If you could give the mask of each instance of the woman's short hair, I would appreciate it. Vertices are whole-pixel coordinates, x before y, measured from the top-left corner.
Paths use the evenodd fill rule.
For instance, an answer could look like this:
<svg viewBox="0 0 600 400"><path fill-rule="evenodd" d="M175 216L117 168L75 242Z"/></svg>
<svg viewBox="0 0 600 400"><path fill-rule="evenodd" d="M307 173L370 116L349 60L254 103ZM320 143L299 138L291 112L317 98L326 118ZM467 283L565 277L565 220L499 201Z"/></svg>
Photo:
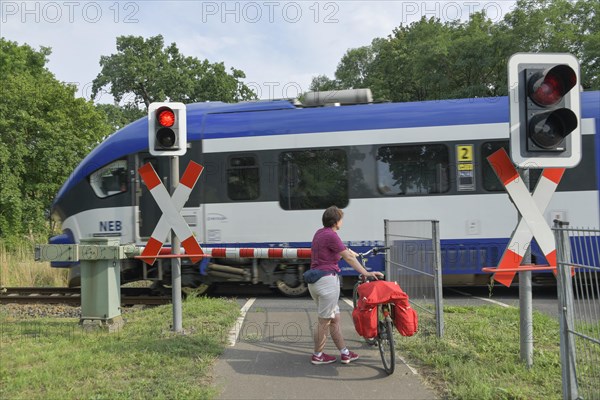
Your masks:
<svg viewBox="0 0 600 400"><path fill-rule="evenodd" d="M322 218L322 222L324 227L332 227L339 221L343 218L343 211L336 206L331 206L324 211Z"/></svg>

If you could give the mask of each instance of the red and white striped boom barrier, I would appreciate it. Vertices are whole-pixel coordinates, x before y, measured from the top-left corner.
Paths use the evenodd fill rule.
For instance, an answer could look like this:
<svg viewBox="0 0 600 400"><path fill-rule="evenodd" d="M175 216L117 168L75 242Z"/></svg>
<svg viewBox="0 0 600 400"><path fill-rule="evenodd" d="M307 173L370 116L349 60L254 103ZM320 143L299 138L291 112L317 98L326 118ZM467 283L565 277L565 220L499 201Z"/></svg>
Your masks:
<svg viewBox="0 0 600 400"><path fill-rule="evenodd" d="M209 255L213 258L221 258L236 259L247 258L270 259L310 259L311 255L311 248L204 248L205 254Z"/></svg>
<svg viewBox="0 0 600 400"><path fill-rule="evenodd" d="M202 254L182 254L177 257L184 258L206 257L215 258L238 259L248 258L263 259L311 259L311 248L224 248L220 247L210 248L204 247ZM153 254L152 257L157 258L172 258L171 249L167 248L162 248L158 254ZM144 255L145 249L144 249L141 256L136 256L136 258L145 259L151 256Z"/></svg>

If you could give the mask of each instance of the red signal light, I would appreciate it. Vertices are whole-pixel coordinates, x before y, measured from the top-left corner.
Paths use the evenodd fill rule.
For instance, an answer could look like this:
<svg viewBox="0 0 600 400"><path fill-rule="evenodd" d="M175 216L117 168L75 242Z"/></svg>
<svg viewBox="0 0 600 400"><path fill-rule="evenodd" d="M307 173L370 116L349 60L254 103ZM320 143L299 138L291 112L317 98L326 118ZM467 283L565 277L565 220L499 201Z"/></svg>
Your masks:
<svg viewBox="0 0 600 400"><path fill-rule="evenodd" d="M530 81L530 85L529 89L530 97L538 106L551 106L556 104L577 84L577 78L574 70L566 65L558 65L551 69L534 75Z"/></svg>
<svg viewBox="0 0 600 400"><path fill-rule="evenodd" d="M169 108L164 107L166 108L162 108L157 111L157 119L160 125L166 127L172 127L175 123L175 115L173 111Z"/></svg>
<svg viewBox="0 0 600 400"><path fill-rule="evenodd" d="M150 154L154 156L181 156L186 153L187 145L187 123L186 107L183 103L177 102L155 102L148 105L148 141Z"/></svg>

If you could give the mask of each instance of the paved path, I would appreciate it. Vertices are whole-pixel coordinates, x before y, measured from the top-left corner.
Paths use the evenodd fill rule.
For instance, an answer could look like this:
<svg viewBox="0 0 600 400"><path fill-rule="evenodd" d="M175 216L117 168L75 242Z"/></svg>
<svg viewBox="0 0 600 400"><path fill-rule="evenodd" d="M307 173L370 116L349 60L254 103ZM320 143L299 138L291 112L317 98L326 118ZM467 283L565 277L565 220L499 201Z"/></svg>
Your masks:
<svg viewBox="0 0 600 400"><path fill-rule="evenodd" d="M258 298L251 305L246 314L244 321L239 323L239 335L233 346L228 347L216 364L213 373L217 385L222 392L221 399L357 399L365 400L376 399L438 399L435 392L424 385L420 376L398 359L395 373L389 377L383 370L378 350L367 346L354 330L351 317L351 307L340 299L342 314L342 328L348 347L360 355L360 359L348 365L338 363L315 366L310 363L313 342L312 337L312 328L316 323L316 311L311 299ZM339 358L339 354L329 337L325 351ZM241 306L247 303L245 299L240 301Z"/></svg>

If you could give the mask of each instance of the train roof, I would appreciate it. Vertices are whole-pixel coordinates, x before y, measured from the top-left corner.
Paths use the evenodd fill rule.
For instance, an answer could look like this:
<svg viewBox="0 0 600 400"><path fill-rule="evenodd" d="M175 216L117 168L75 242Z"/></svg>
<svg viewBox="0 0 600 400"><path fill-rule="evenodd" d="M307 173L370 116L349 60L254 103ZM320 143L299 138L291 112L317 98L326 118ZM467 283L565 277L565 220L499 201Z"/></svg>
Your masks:
<svg viewBox="0 0 600 400"><path fill-rule="evenodd" d="M218 102L195 103L187 105L187 121L188 141L205 140L220 138L312 133L434 126L507 123L509 118L508 97L426 101L422 102L362 104L337 107L313 107L309 108L297 107L287 100L242 102L233 104ZM144 117L115 132L90 152L76 168L55 198L55 203L69 190L92 172L114 160L121 158L128 154L148 150L148 121ZM600 91L582 92L582 118L600 118Z"/></svg>

